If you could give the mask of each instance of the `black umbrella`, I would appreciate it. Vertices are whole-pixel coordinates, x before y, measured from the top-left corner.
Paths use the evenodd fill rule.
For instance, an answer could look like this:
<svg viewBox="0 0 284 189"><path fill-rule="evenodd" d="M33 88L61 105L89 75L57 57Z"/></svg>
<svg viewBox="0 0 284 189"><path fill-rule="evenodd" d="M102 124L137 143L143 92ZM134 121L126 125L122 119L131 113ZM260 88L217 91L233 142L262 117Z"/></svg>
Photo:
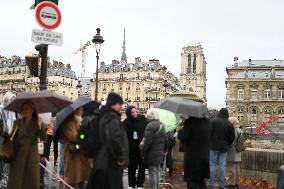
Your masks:
<svg viewBox="0 0 284 189"><path fill-rule="evenodd" d="M203 118L207 118L208 116L208 110L202 103L191 100L186 98L178 97L170 97L165 99L164 99L159 102L158 101L157 107L163 109L171 111L181 115L182 117L186 118L190 117Z"/></svg>
<svg viewBox="0 0 284 189"><path fill-rule="evenodd" d="M83 107L84 111L84 116L88 116L93 114L99 108L100 104L88 98L80 97L78 99L74 101L71 105L65 108L56 114L56 122L54 138L58 140L59 139L61 139L61 127L65 120L77 109L81 107Z"/></svg>

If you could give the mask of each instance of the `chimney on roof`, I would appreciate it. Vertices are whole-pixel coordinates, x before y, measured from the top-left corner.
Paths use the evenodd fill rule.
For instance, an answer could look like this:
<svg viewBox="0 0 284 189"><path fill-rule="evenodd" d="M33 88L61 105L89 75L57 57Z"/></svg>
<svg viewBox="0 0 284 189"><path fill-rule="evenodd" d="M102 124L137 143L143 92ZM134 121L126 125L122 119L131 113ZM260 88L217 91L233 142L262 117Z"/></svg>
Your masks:
<svg viewBox="0 0 284 189"><path fill-rule="evenodd" d="M250 58L249 60L249 66L253 65L252 64L252 60Z"/></svg>
<svg viewBox="0 0 284 189"><path fill-rule="evenodd" d="M67 64L66 67L67 70L71 71L71 65L69 64Z"/></svg>
<svg viewBox="0 0 284 189"><path fill-rule="evenodd" d="M140 57L136 57L135 60L135 64L137 64L141 63L141 58Z"/></svg>
<svg viewBox="0 0 284 189"><path fill-rule="evenodd" d="M159 60L157 59L150 59L149 61L150 63L154 63L159 64Z"/></svg>
<svg viewBox="0 0 284 189"><path fill-rule="evenodd" d="M112 60L112 65L115 66L119 64L119 61L117 60Z"/></svg>
<svg viewBox="0 0 284 189"><path fill-rule="evenodd" d="M238 57L234 57L234 67L238 67Z"/></svg>

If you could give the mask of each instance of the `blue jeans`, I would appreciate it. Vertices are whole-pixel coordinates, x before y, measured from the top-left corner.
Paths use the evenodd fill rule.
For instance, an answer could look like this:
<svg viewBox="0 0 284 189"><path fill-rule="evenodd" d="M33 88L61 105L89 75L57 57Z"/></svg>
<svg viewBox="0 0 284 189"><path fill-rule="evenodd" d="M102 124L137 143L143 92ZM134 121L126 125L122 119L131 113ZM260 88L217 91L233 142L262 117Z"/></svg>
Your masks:
<svg viewBox="0 0 284 189"><path fill-rule="evenodd" d="M227 156L227 152L223 152L219 151L210 150L210 176L209 185L210 187L214 187L214 181L216 169L216 165L218 164L218 180L219 188L225 187L224 186L225 168Z"/></svg>
<svg viewBox="0 0 284 189"><path fill-rule="evenodd" d="M59 170L59 174L60 176L64 176L64 168L63 153L63 145L64 144L60 143L60 155Z"/></svg>
<svg viewBox="0 0 284 189"><path fill-rule="evenodd" d="M282 165L279 170L277 180L277 189L281 189L284 188L284 165Z"/></svg>

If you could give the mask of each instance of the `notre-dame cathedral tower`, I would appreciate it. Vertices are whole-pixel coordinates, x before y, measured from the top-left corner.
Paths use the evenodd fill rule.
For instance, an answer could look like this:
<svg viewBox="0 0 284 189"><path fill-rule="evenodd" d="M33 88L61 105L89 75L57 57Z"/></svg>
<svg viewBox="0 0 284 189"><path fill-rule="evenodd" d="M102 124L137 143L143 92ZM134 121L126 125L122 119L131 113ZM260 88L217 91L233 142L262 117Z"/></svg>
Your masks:
<svg viewBox="0 0 284 189"><path fill-rule="evenodd" d="M206 102L207 104L206 91L206 63L204 53L203 54L203 49L199 43L197 46L188 46L183 48L182 50L183 50L181 54L181 70L180 81L180 85L184 91L191 91L195 92L198 98L203 100L205 104Z"/></svg>

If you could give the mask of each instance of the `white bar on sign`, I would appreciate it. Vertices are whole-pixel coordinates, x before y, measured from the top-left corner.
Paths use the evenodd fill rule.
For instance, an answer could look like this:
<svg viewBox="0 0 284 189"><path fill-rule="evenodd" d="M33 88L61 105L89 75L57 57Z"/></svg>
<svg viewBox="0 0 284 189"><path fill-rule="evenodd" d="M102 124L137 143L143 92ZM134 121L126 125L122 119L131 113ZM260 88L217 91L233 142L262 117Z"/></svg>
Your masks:
<svg viewBox="0 0 284 189"><path fill-rule="evenodd" d="M63 34L61 33L44 30L34 29L32 31L32 36L31 38L32 42L37 43L45 44L48 45L52 45L61 46L63 43Z"/></svg>

